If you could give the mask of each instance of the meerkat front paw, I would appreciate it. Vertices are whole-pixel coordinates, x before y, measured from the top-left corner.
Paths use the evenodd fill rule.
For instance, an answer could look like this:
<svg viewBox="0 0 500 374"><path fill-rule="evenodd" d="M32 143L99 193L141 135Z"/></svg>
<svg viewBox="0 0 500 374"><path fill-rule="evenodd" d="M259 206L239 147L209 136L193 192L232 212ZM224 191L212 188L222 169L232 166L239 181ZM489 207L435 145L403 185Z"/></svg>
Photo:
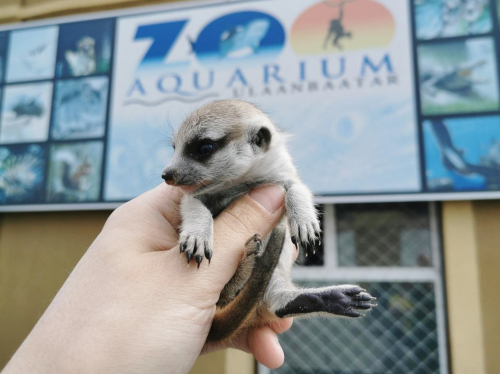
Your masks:
<svg viewBox="0 0 500 374"><path fill-rule="evenodd" d="M314 254L316 243L321 244L321 233L319 220L314 209L313 214L311 214L307 217L302 216L300 217L289 216L289 220L291 233L291 239L294 245L298 248L299 244L305 251L306 255L311 249Z"/></svg>
<svg viewBox="0 0 500 374"><path fill-rule="evenodd" d="M306 186L300 183L293 183L285 186L286 192L286 197L285 201L287 214L290 227L291 240L298 249L299 244L305 250L306 256L309 250L315 251L315 243L320 241L320 225L316 210L313 201L313 196Z"/></svg>
<svg viewBox="0 0 500 374"><path fill-rule="evenodd" d="M212 257L213 251L213 238L201 235L181 233L180 237L179 246L181 253L186 253L187 261L188 265L191 260L194 257L197 264L199 268L204 256L205 256L210 263Z"/></svg>

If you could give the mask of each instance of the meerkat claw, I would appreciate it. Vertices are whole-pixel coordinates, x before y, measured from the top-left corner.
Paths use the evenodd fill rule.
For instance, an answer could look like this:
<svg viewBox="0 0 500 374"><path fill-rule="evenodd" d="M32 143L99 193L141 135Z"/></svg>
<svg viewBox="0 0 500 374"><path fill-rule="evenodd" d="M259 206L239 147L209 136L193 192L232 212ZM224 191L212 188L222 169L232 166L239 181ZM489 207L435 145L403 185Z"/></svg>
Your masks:
<svg viewBox="0 0 500 374"><path fill-rule="evenodd" d="M182 253L186 251L187 247L187 243L186 242L182 242L184 243L181 243L179 249L180 247L180 252Z"/></svg>
<svg viewBox="0 0 500 374"><path fill-rule="evenodd" d="M210 264L213 252L207 248L205 248L204 252L205 256L207 259L209 263Z"/></svg>
<svg viewBox="0 0 500 374"><path fill-rule="evenodd" d="M203 259L203 256L201 255L196 255L195 257L195 261L196 259L198 270Z"/></svg>

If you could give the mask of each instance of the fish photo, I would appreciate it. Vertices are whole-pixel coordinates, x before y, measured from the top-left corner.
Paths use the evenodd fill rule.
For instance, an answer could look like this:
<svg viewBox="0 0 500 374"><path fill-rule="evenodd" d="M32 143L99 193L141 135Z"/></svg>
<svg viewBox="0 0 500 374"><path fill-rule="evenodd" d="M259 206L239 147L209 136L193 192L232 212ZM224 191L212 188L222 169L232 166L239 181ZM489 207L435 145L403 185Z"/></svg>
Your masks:
<svg viewBox="0 0 500 374"><path fill-rule="evenodd" d="M13 204L41 202L43 196L42 191L45 167L45 151L42 146L33 144L34 145L10 146L0 146L0 204Z"/></svg>
<svg viewBox="0 0 500 374"><path fill-rule="evenodd" d="M481 34L490 32L493 26L492 17L489 0L414 0L415 18L416 30L417 38L421 40L469 35Z"/></svg>
<svg viewBox="0 0 500 374"><path fill-rule="evenodd" d="M66 24L60 25L59 49L58 47L56 74L57 77L76 77L107 73L110 68L112 49L112 42L114 23L113 19L103 19Z"/></svg>
<svg viewBox="0 0 500 374"><path fill-rule="evenodd" d="M85 202L98 201L100 194L103 147L103 141L91 141L89 142L81 142L53 144L50 149L49 166L47 190L47 200L54 203L71 202Z"/></svg>
<svg viewBox="0 0 500 374"><path fill-rule="evenodd" d="M8 59L6 77L7 82L29 81L34 80L49 79L53 77L56 57L58 30L58 26L51 26L47 27L43 27L12 31L10 34Z"/></svg>
<svg viewBox="0 0 500 374"><path fill-rule="evenodd" d="M10 143L42 142L47 140L48 136L49 124L51 108L52 90L53 86L51 82L38 83L6 86L4 89L1 118L0 133L0 144Z"/></svg>
<svg viewBox="0 0 500 374"><path fill-rule="evenodd" d="M494 45L492 40L488 38L479 38L459 41L425 44L418 47L419 78L421 97L421 108L424 115L448 114L457 113L490 111L499 109L499 97Z"/></svg>
<svg viewBox="0 0 500 374"><path fill-rule="evenodd" d="M89 138L102 137L105 131L107 101L108 95L108 77L92 77L94 78L74 79L58 81L56 85L53 124L51 132L51 137L58 140L67 139Z"/></svg>
<svg viewBox="0 0 500 374"><path fill-rule="evenodd" d="M423 123L425 150L427 189L434 191L500 190L500 116L489 116L478 118L459 118L439 120L428 120Z"/></svg>

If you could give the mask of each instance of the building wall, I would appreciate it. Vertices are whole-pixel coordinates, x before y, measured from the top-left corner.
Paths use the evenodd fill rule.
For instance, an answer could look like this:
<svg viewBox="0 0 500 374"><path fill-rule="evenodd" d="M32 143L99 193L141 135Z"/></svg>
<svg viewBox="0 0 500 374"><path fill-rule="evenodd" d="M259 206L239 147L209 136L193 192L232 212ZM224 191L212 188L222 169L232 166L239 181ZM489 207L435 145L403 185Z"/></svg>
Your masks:
<svg viewBox="0 0 500 374"><path fill-rule="evenodd" d="M2 214L0 222L0 368L4 366L35 324L86 250L100 231L110 212L97 211L93 212L26 213L20 214Z"/></svg>
<svg viewBox="0 0 500 374"><path fill-rule="evenodd" d="M496 297L500 283L500 212L500 200L493 201L459 202L443 202L443 240L450 342L450 352L453 374L477 374L486 373L491 374L500 372L500 358L498 354L500 343L500 302Z"/></svg>
<svg viewBox="0 0 500 374"><path fill-rule="evenodd" d="M480 201L474 203L474 214L478 253L479 278L480 290L480 299L482 315L483 344L485 357L486 373L500 373L500 355L498 354L500 345L500 301L497 296L500 285L500 201Z"/></svg>
<svg viewBox="0 0 500 374"><path fill-rule="evenodd" d="M453 373L458 374L500 373L500 357L497 352L500 345L500 303L496 297L500 283L500 201L479 201L475 202L443 202L443 237L445 260L447 300L449 314L450 352ZM105 211L86 212L3 214L0 219L0 369L4 365L32 328L79 259L99 232L109 213ZM0 23L13 22L87 12L169 2L159 0L1 0L0 5ZM249 355L234 351L224 351L201 357L191 373L233 373L244 374L253 372L253 361Z"/></svg>

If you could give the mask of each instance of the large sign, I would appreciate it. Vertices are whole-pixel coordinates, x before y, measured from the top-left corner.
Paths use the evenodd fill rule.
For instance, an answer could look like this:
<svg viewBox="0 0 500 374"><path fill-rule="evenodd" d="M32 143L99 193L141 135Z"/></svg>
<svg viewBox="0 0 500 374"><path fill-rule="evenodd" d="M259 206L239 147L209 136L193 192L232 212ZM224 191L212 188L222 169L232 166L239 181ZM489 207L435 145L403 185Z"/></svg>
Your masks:
<svg viewBox="0 0 500 374"><path fill-rule="evenodd" d="M0 210L104 208L130 199L160 183L161 171L173 153L168 138L189 112L213 99L236 98L252 102L269 114L279 127L290 134L289 147L300 175L322 202L461 199L500 197L500 105L498 79L497 30L490 1L402 0L258 0L217 4L202 2L128 11L111 18L60 20L0 32Z"/></svg>

